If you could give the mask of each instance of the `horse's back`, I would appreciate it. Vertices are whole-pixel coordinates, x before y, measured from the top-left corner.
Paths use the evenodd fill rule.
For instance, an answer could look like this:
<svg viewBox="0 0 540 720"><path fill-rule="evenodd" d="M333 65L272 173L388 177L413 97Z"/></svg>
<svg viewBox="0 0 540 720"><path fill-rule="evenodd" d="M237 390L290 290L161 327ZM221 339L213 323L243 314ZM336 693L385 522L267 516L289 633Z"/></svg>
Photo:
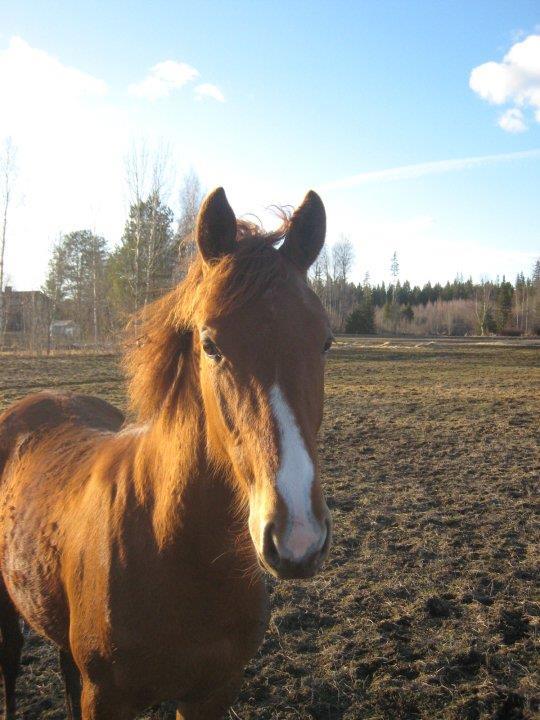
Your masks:
<svg viewBox="0 0 540 720"><path fill-rule="evenodd" d="M0 415L0 474L15 448L20 445L22 440L33 438L37 440L57 428L64 426L87 428L100 431L118 431L124 421L124 415L111 404L97 397L73 394L64 394L47 391L27 396L12 405Z"/></svg>

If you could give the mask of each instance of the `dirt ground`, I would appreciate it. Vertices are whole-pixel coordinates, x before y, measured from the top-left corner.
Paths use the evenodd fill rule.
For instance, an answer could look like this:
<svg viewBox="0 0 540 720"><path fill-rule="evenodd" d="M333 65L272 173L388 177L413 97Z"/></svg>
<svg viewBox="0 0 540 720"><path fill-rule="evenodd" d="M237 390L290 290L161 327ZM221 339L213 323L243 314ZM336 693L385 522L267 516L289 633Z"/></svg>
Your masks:
<svg viewBox="0 0 540 720"><path fill-rule="evenodd" d="M540 696L537 659L540 609L537 567L539 534L534 522L534 504L538 498L540 391L540 346L516 342L432 341L340 338L328 361L326 414L321 439L324 483L335 526L335 541L328 565L319 577L306 583L271 583L273 611L270 628L260 652L246 671L246 683L230 715L231 720L416 720L517 720L538 717ZM124 403L122 379L115 356L74 355L46 358L0 356L0 408L28 393L52 386L99 395L119 405ZM27 630L23 675L19 681L20 717L29 720L65 719L56 659L52 649ZM170 717L164 709L144 717Z"/></svg>

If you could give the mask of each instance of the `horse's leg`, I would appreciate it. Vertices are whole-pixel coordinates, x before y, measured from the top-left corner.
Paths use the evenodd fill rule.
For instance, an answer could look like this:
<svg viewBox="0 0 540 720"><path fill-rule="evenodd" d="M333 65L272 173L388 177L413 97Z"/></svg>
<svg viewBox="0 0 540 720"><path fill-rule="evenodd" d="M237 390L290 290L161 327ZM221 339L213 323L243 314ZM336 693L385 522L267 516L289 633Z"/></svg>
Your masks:
<svg viewBox="0 0 540 720"><path fill-rule="evenodd" d="M199 702L192 702L178 703L178 709L176 715L176 720L221 720L225 715L237 696L242 684L243 675L239 672L225 685L216 689L206 700Z"/></svg>
<svg viewBox="0 0 540 720"><path fill-rule="evenodd" d="M81 716L82 720L133 720L136 714L129 709L118 696L117 693L105 687L97 685L84 678L82 682L81 705Z"/></svg>
<svg viewBox="0 0 540 720"><path fill-rule="evenodd" d="M67 710L68 720L81 720L81 680L79 671L74 661L70 651L60 650L59 655L60 666L64 681Z"/></svg>
<svg viewBox="0 0 540 720"><path fill-rule="evenodd" d="M15 720L16 712L16 697L15 686L20 667L20 659L24 640L17 612L8 594L2 579L0 577L0 629L1 633L0 652L0 669L4 683L4 703L6 720Z"/></svg>

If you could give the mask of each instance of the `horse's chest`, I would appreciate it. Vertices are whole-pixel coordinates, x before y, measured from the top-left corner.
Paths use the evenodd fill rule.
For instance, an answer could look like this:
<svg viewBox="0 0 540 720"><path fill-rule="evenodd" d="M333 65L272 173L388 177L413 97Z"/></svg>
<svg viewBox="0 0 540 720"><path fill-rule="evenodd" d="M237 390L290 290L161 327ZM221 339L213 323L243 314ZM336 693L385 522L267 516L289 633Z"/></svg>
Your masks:
<svg viewBox="0 0 540 720"><path fill-rule="evenodd" d="M153 702L154 698L180 699L190 697L204 696L214 688L224 683L231 675L240 672L257 650L267 627L268 611L266 592L263 583L250 587L246 584L241 595L238 585L223 585L224 599L196 597L187 592L172 587L166 599L156 602L154 616L139 617L136 623L138 633L132 622L116 624L113 641L118 653L115 664L120 677L116 679L120 684L146 694L143 698L144 702Z"/></svg>

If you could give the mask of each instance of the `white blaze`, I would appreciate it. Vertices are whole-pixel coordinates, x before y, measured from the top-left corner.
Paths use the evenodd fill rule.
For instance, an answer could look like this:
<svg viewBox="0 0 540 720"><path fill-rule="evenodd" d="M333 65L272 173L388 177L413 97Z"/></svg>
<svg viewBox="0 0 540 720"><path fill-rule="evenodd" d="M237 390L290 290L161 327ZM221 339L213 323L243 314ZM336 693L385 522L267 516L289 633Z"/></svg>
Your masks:
<svg viewBox="0 0 540 720"><path fill-rule="evenodd" d="M278 384L274 384L270 391L270 402L279 431L281 456L276 481L277 489L288 509L288 518L287 527L282 540L275 539L281 553L292 559L303 558L310 548L316 549L321 543L321 533L313 516L311 495L315 474L313 463L307 450L292 410L286 400Z"/></svg>

